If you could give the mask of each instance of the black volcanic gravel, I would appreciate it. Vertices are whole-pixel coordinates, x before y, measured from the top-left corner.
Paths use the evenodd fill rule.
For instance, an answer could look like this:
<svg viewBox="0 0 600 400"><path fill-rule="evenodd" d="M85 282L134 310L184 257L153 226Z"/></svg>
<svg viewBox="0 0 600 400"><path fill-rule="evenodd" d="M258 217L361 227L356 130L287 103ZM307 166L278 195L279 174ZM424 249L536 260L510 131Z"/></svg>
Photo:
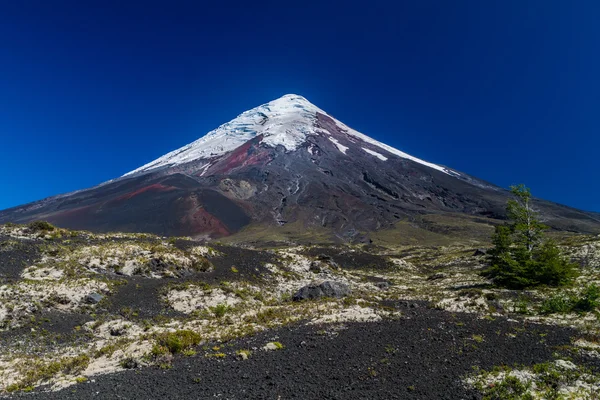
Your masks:
<svg viewBox="0 0 600 400"><path fill-rule="evenodd" d="M313 247L306 250L306 255L320 259L329 259L335 262L343 269L363 269L384 270L393 268L393 264L385 257L360 251L353 251L351 252L346 249L340 249L333 247Z"/></svg>
<svg viewBox="0 0 600 400"><path fill-rule="evenodd" d="M261 275L270 275L269 270L264 267L264 263L277 263L277 258L275 255L265 251L259 251L235 247L220 245L210 245L214 248L222 253L222 256L208 258L215 267L212 272L203 273L204 279L209 283L217 283L221 281L234 281L245 280L249 281L258 280L262 280ZM235 267L238 272L233 272L231 267Z"/></svg>
<svg viewBox="0 0 600 400"><path fill-rule="evenodd" d="M9 237L0 235L0 283L7 281L13 281L19 279L22 272L26 267L31 265L41 257L39 246L41 242L37 241L11 240Z"/></svg>
<svg viewBox="0 0 600 400"><path fill-rule="evenodd" d="M176 316L181 314L171 309L161 298L161 293L169 284L202 282L217 286L222 282L264 280L271 273L264 267L264 263L272 263L276 262L275 256L269 253L240 248L225 246L213 246L222 254L218 256L209 258L215 268L208 272L202 272L179 278L170 278L156 279L150 278L121 276L119 277L125 284L117 288L116 292L107 298L104 306L99 307L113 314L122 314L128 310L136 313L135 318L141 319L154 317L158 315ZM180 248L185 249L198 243L181 241L176 245ZM235 271L231 268L235 266Z"/></svg>
<svg viewBox="0 0 600 400"><path fill-rule="evenodd" d="M76 385L58 392L15 395L44 399L204 399L211 398L246 399L480 399L481 394L463 387L460 379L473 371L473 366L489 369L496 365L529 365L550 360L557 346L569 344L573 331L569 329L515 322L499 319L492 321L477 319L475 315L449 313L425 308L421 303L406 303L403 307L405 317L399 320L374 323L350 323L340 330L330 326L295 326L267 332L226 343L221 350L228 354L223 360L206 358L201 348L195 357L177 357L171 370L150 367L93 378L93 382ZM275 339L286 347L278 351L255 350L248 360L242 361L234 356L235 350L261 347ZM475 340L472 335L481 335L484 341Z"/></svg>
<svg viewBox="0 0 600 400"><path fill-rule="evenodd" d="M159 315L173 316L182 315L170 308L161 298L161 290L166 287L171 283L180 281L175 279L156 279L140 277L127 277L122 279L126 284L119 286L114 294L110 295L105 301L105 308L101 305L100 309L106 308L110 313L119 314L135 312L138 319L150 318ZM132 319L133 315L126 315L128 317Z"/></svg>

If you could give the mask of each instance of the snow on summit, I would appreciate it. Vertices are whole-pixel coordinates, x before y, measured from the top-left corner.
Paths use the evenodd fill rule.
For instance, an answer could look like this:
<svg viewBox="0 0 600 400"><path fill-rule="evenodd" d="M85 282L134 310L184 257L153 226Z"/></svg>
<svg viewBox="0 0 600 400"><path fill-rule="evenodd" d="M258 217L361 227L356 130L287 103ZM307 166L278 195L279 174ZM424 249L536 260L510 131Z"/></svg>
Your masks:
<svg viewBox="0 0 600 400"><path fill-rule="evenodd" d="M301 96L289 94L265 104L244 112L231 121L220 126L199 139L181 148L171 152L139 168L124 175L125 176L166 166L180 164L199 159L207 159L224 154L233 150L259 135L263 135L262 143L272 146L283 145L288 151L292 151L305 141L307 135L316 134L314 127L314 122L317 112L325 113Z"/></svg>
<svg viewBox="0 0 600 400"><path fill-rule="evenodd" d="M273 147L281 145L288 151L294 151L306 141L307 136L322 134L317 131L315 124L318 113L329 115L311 103L305 97L293 94L288 94L270 102L244 112L231 121L224 124L197 140L183 147L173 151L147 164L122 176L126 176L159 168L182 164L190 161L214 158L234 150L248 141L262 134L262 144ZM345 133L400 157L406 158L449 174L446 168L416 158L375 140L359 132L353 130L332 117L335 122ZM338 142L336 146L344 153L347 148Z"/></svg>

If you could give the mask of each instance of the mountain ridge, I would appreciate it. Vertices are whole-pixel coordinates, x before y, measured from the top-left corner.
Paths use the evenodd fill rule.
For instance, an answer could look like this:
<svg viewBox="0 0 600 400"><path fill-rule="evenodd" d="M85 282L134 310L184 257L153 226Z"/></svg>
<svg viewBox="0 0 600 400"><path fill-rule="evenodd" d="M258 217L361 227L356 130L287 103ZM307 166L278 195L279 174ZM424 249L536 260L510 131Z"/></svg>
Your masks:
<svg viewBox="0 0 600 400"><path fill-rule="evenodd" d="M254 225L273 231L284 226L297 226L299 231L326 231L333 240L356 241L370 240L371 232L392 229L402 221L426 230L437 230L451 236L458 233L467 237L475 235L466 228L436 227L418 222L422 215L435 214L483 218L486 222L479 236L484 237L505 215L505 205L509 195L506 190L462 172L419 159L354 130L297 94L285 96L246 111L195 141L171 152L117 178L94 187L53 197L0 212L0 222L26 222L36 219L45 219L64 227L97 231L123 231L212 238L229 236ZM597 215L538 199L537 203L547 223L555 229L588 233L600 233L600 222Z"/></svg>

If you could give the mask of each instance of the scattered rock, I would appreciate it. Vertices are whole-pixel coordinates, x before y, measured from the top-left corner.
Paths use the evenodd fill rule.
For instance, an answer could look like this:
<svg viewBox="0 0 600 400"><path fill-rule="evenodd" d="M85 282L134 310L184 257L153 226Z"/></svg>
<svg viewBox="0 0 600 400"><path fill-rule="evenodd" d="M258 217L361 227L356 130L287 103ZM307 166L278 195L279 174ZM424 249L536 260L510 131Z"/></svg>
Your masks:
<svg viewBox="0 0 600 400"><path fill-rule="evenodd" d="M332 257L324 254L320 254L317 256L318 260L325 261L332 261Z"/></svg>
<svg viewBox="0 0 600 400"><path fill-rule="evenodd" d="M133 358L130 357L123 360L122 359L121 365L123 368L128 369L135 369L139 367L140 366L137 360Z"/></svg>
<svg viewBox="0 0 600 400"><path fill-rule="evenodd" d="M104 296L98 293L92 293L85 297L85 302L89 304L98 304L104 297Z"/></svg>
<svg viewBox="0 0 600 400"><path fill-rule="evenodd" d="M124 336L122 335L126 334L127 330L126 326L122 325L118 326L116 326L111 328L110 331L110 335L113 336Z"/></svg>
<svg viewBox="0 0 600 400"><path fill-rule="evenodd" d="M376 282L374 285L378 288L382 290L384 290L389 289L390 285L390 283L386 281L379 281L381 282Z"/></svg>
<svg viewBox="0 0 600 400"><path fill-rule="evenodd" d="M444 279L447 277L446 274L442 273L437 273L432 275L431 275L426 279L429 281L435 280Z"/></svg>
<svg viewBox="0 0 600 400"><path fill-rule="evenodd" d="M418 308L421 306L417 303L413 302L404 301L399 303L398 304L398 308L402 307L407 308Z"/></svg>
<svg viewBox="0 0 600 400"><path fill-rule="evenodd" d="M315 273L321 273L323 270L322 262L318 261L312 261L309 267L309 271Z"/></svg>
<svg viewBox="0 0 600 400"><path fill-rule="evenodd" d="M333 297L337 298L344 297L350 294L351 291L347 284L333 281L325 281L319 284L311 284L303 287L294 294L293 299L294 301L298 301L310 299L315 299L325 297Z"/></svg>
<svg viewBox="0 0 600 400"><path fill-rule="evenodd" d="M276 342L268 342L263 348L263 350L269 351L273 351L281 349L283 347L280 343Z"/></svg>

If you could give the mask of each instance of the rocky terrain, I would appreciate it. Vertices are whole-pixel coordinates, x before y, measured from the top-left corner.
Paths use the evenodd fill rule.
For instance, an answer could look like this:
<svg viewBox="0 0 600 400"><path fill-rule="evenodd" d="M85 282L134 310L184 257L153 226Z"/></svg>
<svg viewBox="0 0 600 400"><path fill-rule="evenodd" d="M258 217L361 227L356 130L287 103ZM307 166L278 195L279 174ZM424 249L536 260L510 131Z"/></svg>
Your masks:
<svg viewBox="0 0 600 400"><path fill-rule="evenodd" d="M600 236L566 235L556 236L565 253L580 265L577 283L568 288L515 291L497 288L479 274L486 264L486 243L471 240L443 246L401 244L385 246L369 245L237 245L218 242L203 243L187 237L163 237L146 234L116 233L101 234L57 228L43 223L0 226L0 397L63 399L110 398L337 398L492 399L529 398L597 399L600 392L600 324L595 300L600 294Z"/></svg>

